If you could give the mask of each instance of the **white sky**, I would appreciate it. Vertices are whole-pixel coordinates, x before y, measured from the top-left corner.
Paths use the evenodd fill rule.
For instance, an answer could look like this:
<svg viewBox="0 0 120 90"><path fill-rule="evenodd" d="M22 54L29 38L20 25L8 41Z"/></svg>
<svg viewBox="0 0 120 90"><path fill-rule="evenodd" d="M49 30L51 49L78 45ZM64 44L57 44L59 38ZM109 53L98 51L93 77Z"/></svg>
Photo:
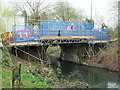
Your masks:
<svg viewBox="0 0 120 90"><path fill-rule="evenodd" d="M110 14L111 10L110 12L112 5L111 7L112 3L112 2L116 1L120 1L120 0L92 0L93 4L93 13L92 11L93 15L93 19L95 20L96 24L96 25L100 26L101 23L106 22L104 23L110 27L112 26L116 26L115 25L117 21L111 21L111 18L115 15ZM67 1L71 3L76 9L82 9L85 16L87 16L89 19L91 15L91 0L62 0L63 1ZM59 1L57 0L42 0L46 3L53 3ZM11 0L1 0L5 3L6 7L10 1L13 1ZM18 2L21 0L17 0ZM34 0L33 0L34 2L36 1ZM62 1L60 0L58 0L60 1Z"/></svg>

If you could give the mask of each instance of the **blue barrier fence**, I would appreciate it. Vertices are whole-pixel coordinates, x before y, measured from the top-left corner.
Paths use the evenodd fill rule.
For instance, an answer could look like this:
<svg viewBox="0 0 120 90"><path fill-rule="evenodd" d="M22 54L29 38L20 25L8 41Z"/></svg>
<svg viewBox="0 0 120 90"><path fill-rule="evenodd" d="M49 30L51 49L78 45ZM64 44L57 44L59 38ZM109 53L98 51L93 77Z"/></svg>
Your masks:
<svg viewBox="0 0 120 90"><path fill-rule="evenodd" d="M14 43L27 42L37 42L35 41L39 42L40 41L40 37L43 36L49 37L52 36L94 36L96 41L99 40L99 41L102 40L102 41L104 40L108 40L107 37L107 30L105 29L93 29L93 24L85 23L68 22L66 22L52 21L48 21L42 20L41 22L41 26L39 26L35 28L35 26L14 26L13 29L13 41Z"/></svg>

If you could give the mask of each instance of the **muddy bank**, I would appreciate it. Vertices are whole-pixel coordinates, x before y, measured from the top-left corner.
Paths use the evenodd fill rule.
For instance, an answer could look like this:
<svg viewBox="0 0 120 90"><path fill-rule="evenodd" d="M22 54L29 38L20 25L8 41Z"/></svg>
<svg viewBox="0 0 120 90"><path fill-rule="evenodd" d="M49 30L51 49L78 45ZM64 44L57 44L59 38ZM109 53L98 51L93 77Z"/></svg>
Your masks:
<svg viewBox="0 0 120 90"><path fill-rule="evenodd" d="M102 68L111 70L112 71L118 71L118 47L117 43L111 43L113 44L109 44L109 45L106 49L101 52L103 53L101 53L97 56L96 56L90 60L83 60L85 61L81 63L88 66L89 66Z"/></svg>

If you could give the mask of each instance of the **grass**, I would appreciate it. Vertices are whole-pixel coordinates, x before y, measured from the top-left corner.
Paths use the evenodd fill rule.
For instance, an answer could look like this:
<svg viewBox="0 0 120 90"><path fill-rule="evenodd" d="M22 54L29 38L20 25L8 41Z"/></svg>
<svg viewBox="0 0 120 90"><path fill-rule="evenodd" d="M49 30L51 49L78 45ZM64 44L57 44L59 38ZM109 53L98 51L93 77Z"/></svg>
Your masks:
<svg viewBox="0 0 120 90"><path fill-rule="evenodd" d="M54 56L60 57L60 55L61 51L59 49L58 51L52 54L49 55Z"/></svg>
<svg viewBox="0 0 120 90"><path fill-rule="evenodd" d="M62 77L60 73L62 72L58 70L57 70L58 72L56 73L60 74L56 76L54 72L53 74L50 73L51 71L49 73L43 69L42 73L40 69L42 68L38 69L34 69L33 65L29 64L27 66L27 64L23 62L21 72L21 83L20 88L48 88L50 89L52 87L62 87L66 88L64 87L74 86L75 83L76 87L78 85L80 85L80 87L84 87L84 89L86 85L84 83L84 85L76 83L77 82L71 82L67 81ZM10 58L9 53L7 49L8 48L4 48L4 52L3 53L4 55L3 59L4 57L4 62L1 64L3 64L2 75L2 88L10 88L10 76L11 72L10 69L14 60L12 61ZM60 51L61 52L59 47L51 47L50 48L52 51L54 48L58 49L53 53L51 54L54 56L60 55ZM29 73L26 69L26 67L32 67L30 68L29 69ZM37 71L41 72L37 74L38 75L33 74L39 72ZM50 88L48 85L48 84L51 86ZM17 58L16 60L18 60ZM35 66L36 68L36 65Z"/></svg>
<svg viewBox="0 0 120 90"><path fill-rule="evenodd" d="M6 67L5 68L14 66L14 65L10 57L10 54L8 48L4 45L3 44L3 49L2 54L3 58L2 59L2 67Z"/></svg>
<svg viewBox="0 0 120 90"><path fill-rule="evenodd" d="M32 88L51 88L47 85L46 81L45 83L43 77L39 76L35 76L31 74L33 73L26 73L22 68L21 75L21 88L29 88L27 87Z"/></svg>
<svg viewBox="0 0 120 90"><path fill-rule="evenodd" d="M10 88L10 70L8 70L4 68L2 70L2 88Z"/></svg>
<svg viewBox="0 0 120 90"><path fill-rule="evenodd" d="M44 80L44 78L43 77L39 75L40 76L35 76L31 73L27 73L23 68L22 66L21 73L21 84L20 88L50 88ZM11 69L14 65L10 57L10 54L6 46L4 44L4 48L2 54L3 52L3 56L2 61L3 59L2 64L2 88L10 88L10 78L11 72L10 67Z"/></svg>
<svg viewBox="0 0 120 90"><path fill-rule="evenodd" d="M60 55L61 51L60 46L55 46L51 47L48 47L48 51L51 52L53 53L50 53L51 56L60 57Z"/></svg>
<svg viewBox="0 0 120 90"><path fill-rule="evenodd" d="M48 51L50 49L51 50L60 49L60 46L58 45L56 46L48 47Z"/></svg>
<svg viewBox="0 0 120 90"><path fill-rule="evenodd" d="M46 84L48 83L44 82L44 79L40 76L36 77L33 75L31 74L33 73L26 73L22 68L21 71L21 87L19 88L51 88ZM10 88L10 70L3 68L2 71L2 88Z"/></svg>

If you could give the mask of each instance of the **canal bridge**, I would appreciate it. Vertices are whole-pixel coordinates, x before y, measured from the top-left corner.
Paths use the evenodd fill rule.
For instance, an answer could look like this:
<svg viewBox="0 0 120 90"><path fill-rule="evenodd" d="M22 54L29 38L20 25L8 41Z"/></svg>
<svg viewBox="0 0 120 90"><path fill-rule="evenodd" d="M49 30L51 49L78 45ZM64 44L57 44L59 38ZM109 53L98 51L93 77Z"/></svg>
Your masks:
<svg viewBox="0 0 120 90"><path fill-rule="evenodd" d="M14 54L16 54L21 57L24 55L24 60L25 59L38 59L44 60L46 55L45 56L47 48L51 45L59 45L61 49L61 59L67 60L68 61L80 63L81 59L86 57L90 58L95 56L101 49L105 47L108 42L108 34L106 29L95 29L93 28L93 24L89 23L85 23L69 22L54 21L50 21L42 20L39 26L37 25L31 26L33 25L21 26L13 26L13 30L10 32L6 32L5 35L5 43L7 46L12 48L11 52ZM26 54L25 56L24 54Z"/></svg>

